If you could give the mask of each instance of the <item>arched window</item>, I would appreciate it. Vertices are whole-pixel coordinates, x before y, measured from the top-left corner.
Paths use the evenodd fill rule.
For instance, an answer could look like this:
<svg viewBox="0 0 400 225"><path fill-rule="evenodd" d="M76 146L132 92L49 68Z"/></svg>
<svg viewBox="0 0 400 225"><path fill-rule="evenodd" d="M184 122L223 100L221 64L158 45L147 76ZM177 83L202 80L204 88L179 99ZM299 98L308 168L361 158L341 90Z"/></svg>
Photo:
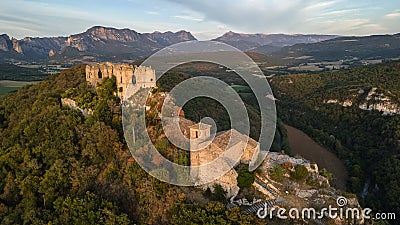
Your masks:
<svg viewBox="0 0 400 225"><path fill-rule="evenodd" d="M120 79L120 83L123 83L123 80L121 75Z"/></svg>
<svg viewBox="0 0 400 225"><path fill-rule="evenodd" d="M102 73L100 69L99 68L98 74L98 78L101 79L102 77Z"/></svg>
<svg viewBox="0 0 400 225"><path fill-rule="evenodd" d="M132 84L136 84L136 77L134 76L132 76Z"/></svg>

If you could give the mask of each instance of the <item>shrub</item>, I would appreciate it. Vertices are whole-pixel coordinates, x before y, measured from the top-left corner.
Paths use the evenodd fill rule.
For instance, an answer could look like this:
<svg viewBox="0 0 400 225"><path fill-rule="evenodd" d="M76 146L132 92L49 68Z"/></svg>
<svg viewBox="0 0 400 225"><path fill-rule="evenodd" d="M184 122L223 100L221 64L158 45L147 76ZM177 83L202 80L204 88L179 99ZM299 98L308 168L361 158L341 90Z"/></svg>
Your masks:
<svg viewBox="0 0 400 225"><path fill-rule="evenodd" d="M275 165L271 171L271 178L276 181L281 182L283 179L284 173L285 175L285 170L282 166L277 164L278 165Z"/></svg>
<svg viewBox="0 0 400 225"><path fill-rule="evenodd" d="M255 177L254 172L249 171L249 167L247 166L243 166L239 171L237 179L238 184L239 188L243 188L250 187L253 183L255 179Z"/></svg>
<svg viewBox="0 0 400 225"><path fill-rule="evenodd" d="M291 177L296 180L300 181L304 181L309 175L309 173L306 167L301 165L302 166L297 166L296 165L295 170L292 174L291 172Z"/></svg>

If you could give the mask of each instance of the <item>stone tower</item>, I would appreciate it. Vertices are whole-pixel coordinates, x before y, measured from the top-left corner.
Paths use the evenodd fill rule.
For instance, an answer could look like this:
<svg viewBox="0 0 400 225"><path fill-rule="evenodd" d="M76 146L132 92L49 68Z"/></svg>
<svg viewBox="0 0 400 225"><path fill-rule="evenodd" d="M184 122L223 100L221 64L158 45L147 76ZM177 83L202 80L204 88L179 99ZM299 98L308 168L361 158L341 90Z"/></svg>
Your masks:
<svg viewBox="0 0 400 225"><path fill-rule="evenodd" d="M135 79L136 84L141 87L144 88L148 88L157 86L156 85L156 76L155 72L151 67L139 66L140 67L136 66L134 68L134 78L133 76L132 83Z"/></svg>
<svg viewBox="0 0 400 225"><path fill-rule="evenodd" d="M128 86L130 83L138 86L142 88L150 88L156 86L156 75L154 70L150 67L137 66L133 66L128 64L115 64L108 62L100 64L91 64L86 66L86 80L92 84L92 86L96 88L98 84L102 82L106 78L116 77L116 82L118 90L117 95L122 99Z"/></svg>
<svg viewBox="0 0 400 225"><path fill-rule="evenodd" d="M211 135L211 127L213 126L203 123L199 123L189 127L190 129L190 135L189 133L190 141L190 165L193 166L200 166L201 156L203 152L201 149L204 149L210 143L208 142L207 141ZM199 178L200 173L199 169L191 168L190 173L191 177L194 179Z"/></svg>

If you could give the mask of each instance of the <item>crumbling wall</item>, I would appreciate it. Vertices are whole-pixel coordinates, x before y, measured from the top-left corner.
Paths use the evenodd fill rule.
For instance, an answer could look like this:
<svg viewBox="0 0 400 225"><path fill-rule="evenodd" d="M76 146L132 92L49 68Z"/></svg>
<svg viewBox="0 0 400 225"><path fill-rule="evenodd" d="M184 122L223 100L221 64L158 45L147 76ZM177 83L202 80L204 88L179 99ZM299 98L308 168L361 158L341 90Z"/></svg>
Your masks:
<svg viewBox="0 0 400 225"><path fill-rule="evenodd" d="M105 78L110 78L115 75L116 79L116 82L118 90L117 95L122 98L125 96L125 93L129 84L133 84L143 88L150 88L156 86L156 78L155 71L150 67L137 66L133 66L128 64L115 64L108 62L100 64L91 64L86 66L86 80L91 83L92 86L96 88Z"/></svg>

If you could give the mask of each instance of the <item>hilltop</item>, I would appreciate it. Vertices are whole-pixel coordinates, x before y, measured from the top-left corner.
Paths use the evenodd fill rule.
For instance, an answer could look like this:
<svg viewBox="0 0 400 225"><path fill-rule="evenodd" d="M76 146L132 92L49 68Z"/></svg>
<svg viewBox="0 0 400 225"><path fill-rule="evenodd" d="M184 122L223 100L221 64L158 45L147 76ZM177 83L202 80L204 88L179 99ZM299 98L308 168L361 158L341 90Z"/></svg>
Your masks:
<svg viewBox="0 0 400 225"><path fill-rule="evenodd" d="M328 182L329 174L318 170L317 166L306 161L275 153L271 157L264 169L257 173L259 177L266 173L275 181L269 181L280 190L270 191L271 197L260 186L265 180L258 178L258 185L248 186L249 173L246 168L239 168L238 182L246 186L235 201L227 209L223 206L227 203L223 189L217 187L213 192L170 185L157 180L143 171L131 156L123 137L121 119L120 99L113 94L117 91L115 78L107 78L95 89L85 81L85 66L81 65L49 77L37 84L25 87L16 93L9 94L0 100L0 140L2 144L0 162L2 166L0 189L0 217L3 223L66 223L70 224L93 223L106 223L129 224L139 223L162 224L185 224L191 222L219 224L233 223L244 224L264 224L265 222L246 212L252 212L243 199L259 199L254 204L270 199L278 193L288 199L282 206L287 207L301 199L302 204L311 204L314 199L326 199L323 204L331 204L341 192L331 189ZM156 88L149 102L148 119L149 133L159 152L178 164L184 164L188 162L187 156L163 138L160 121L154 112L158 106L158 98L163 95L163 88ZM61 99L67 96L75 100L79 107L93 109L92 113L85 115L79 111L62 105ZM270 224L292 223L297 221L271 220ZM286 183L294 186L289 195L285 196ZM314 189L322 187L326 188L325 198ZM178 74L169 74L175 79ZM186 76L179 76L184 80ZM288 167L281 168L282 164Z"/></svg>

